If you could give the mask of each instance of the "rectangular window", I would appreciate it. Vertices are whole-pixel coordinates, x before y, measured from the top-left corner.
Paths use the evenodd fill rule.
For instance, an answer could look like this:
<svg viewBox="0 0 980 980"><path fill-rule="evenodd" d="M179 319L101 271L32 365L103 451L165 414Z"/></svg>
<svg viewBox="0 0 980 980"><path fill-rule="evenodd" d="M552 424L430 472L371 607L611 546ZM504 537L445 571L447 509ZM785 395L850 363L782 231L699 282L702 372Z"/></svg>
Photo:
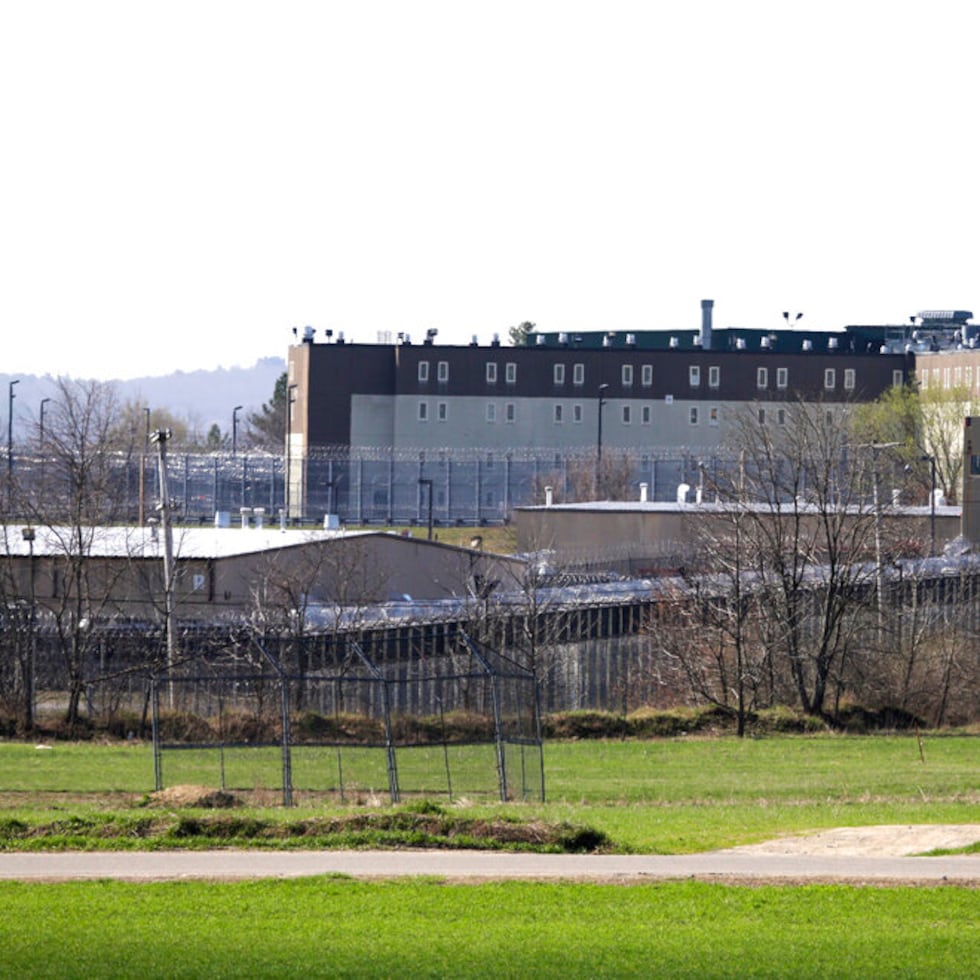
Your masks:
<svg viewBox="0 0 980 980"><path fill-rule="evenodd" d="M487 362L486 367L486 382L489 384L496 384L497 380L497 362Z"/></svg>
<svg viewBox="0 0 980 980"><path fill-rule="evenodd" d="M505 380L507 384L515 384L517 380L517 364L513 362L507 362L505 366Z"/></svg>
<svg viewBox="0 0 980 980"><path fill-rule="evenodd" d="M486 422L493 423L496 421L496 405L492 402L488 402L486 405Z"/></svg>
<svg viewBox="0 0 980 980"><path fill-rule="evenodd" d="M574 423L581 423L583 418L583 409L582 405L577 403L573 405L573 414L572 418Z"/></svg>
<svg viewBox="0 0 980 980"><path fill-rule="evenodd" d="M784 389L788 388L788 368L784 367L777 368L776 377L777 388Z"/></svg>
<svg viewBox="0 0 980 980"><path fill-rule="evenodd" d="M765 408L758 408L758 421L760 425L765 425L766 421L766 412Z"/></svg>
<svg viewBox="0 0 980 980"><path fill-rule="evenodd" d="M516 419L516 404L511 402L505 404L505 421L509 423L514 423Z"/></svg>
<svg viewBox="0 0 980 980"><path fill-rule="evenodd" d="M720 385L720 366L709 366L709 387L714 388L718 388Z"/></svg>
<svg viewBox="0 0 980 980"><path fill-rule="evenodd" d="M784 409L779 409L777 413L777 423L781 426L786 425L786 413Z"/></svg>
<svg viewBox="0 0 980 980"><path fill-rule="evenodd" d="M437 402L437 417L439 422L446 422L448 415L448 404L443 401Z"/></svg>
<svg viewBox="0 0 980 980"><path fill-rule="evenodd" d="M563 420L563 407L560 403L553 406L553 420L555 424L561 424Z"/></svg>
<svg viewBox="0 0 980 980"><path fill-rule="evenodd" d="M428 403L424 401L418 402L418 421L423 422L428 421Z"/></svg>
<svg viewBox="0 0 980 980"><path fill-rule="evenodd" d="M699 425L699 409L696 405L689 408L689 421L691 425Z"/></svg>
<svg viewBox="0 0 980 980"><path fill-rule="evenodd" d="M645 425L649 425L651 421L651 408L648 404L641 407L641 423Z"/></svg>
<svg viewBox="0 0 980 980"><path fill-rule="evenodd" d="M904 383L903 372L900 370L893 370L893 374L892 381L893 386L900 387ZM924 376L923 381L925 377L925 371Z"/></svg>
<svg viewBox="0 0 980 980"><path fill-rule="evenodd" d="M719 408L716 406L711 406L709 410L709 424L713 426L717 426L719 422Z"/></svg>
<svg viewBox="0 0 980 980"><path fill-rule="evenodd" d="M563 385L565 381L565 365L560 363L554 365L553 370L553 380L555 385Z"/></svg>
<svg viewBox="0 0 980 980"><path fill-rule="evenodd" d="M700 377L700 367L697 365L691 365L689 369L689 383L691 387L699 387L701 382Z"/></svg>
<svg viewBox="0 0 980 980"><path fill-rule="evenodd" d="M631 406L627 405L622 405L622 422L625 426L631 424Z"/></svg>
<svg viewBox="0 0 980 980"><path fill-rule="evenodd" d="M446 383L449 379L449 365L448 361L439 361L437 367L437 380L441 383Z"/></svg>
<svg viewBox="0 0 980 980"><path fill-rule="evenodd" d="M585 365L581 363L577 363L573 365L573 383L579 386L584 385L585 377Z"/></svg>
<svg viewBox="0 0 980 980"><path fill-rule="evenodd" d="M648 387L652 386L653 380L653 366L649 364L646 364L641 366L641 382L644 387Z"/></svg>
<svg viewBox="0 0 980 980"><path fill-rule="evenodd" d="M418 381L423 383L429 381L429 361L420 361L418 364Z"/></svg>
<svg viewBox="0 0 980 980"><path fill-rule="evenodd" d="M843 382L844 389L849 390L853 390L855 387L855 369L844 369Z"/></svg>
<svg viewBox="0 0 980 980"><path fill-rule="evenodd" d="M836 370L833 368L826 368L824 375L824 389L831 390L836 387Z"/></svg>
<svg viewBox="0 0 980 980"><path fill-rule="evenodd" d="M622 380L622 385L626 387L632 386L633 382L633 366L628 364L622 366L621 376Z"/></svg>
<svg viewBox="0 0 980 980"><path fill-rule="evenodd" d="M759 367L757 370L757 378L756 383L758 389L766 389L768 386L768 369L765 367Z"/></svg>

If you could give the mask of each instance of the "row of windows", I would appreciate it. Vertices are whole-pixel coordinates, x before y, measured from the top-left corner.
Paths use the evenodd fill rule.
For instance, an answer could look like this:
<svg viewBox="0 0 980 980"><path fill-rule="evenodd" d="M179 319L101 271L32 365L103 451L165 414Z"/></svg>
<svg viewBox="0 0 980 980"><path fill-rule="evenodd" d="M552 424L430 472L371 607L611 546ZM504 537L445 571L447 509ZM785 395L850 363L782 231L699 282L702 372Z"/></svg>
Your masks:
<svg viewBox="0 0 980 980"><path fill-rule="evenodd" d="M928 390L931 383L934 388L950 389L963 387L969 390L980 387L980 368L975 373L972 365L952 367L948 366L928 368L924 368L918 371L918 380L921 390Z"/></svg>
<svg viewBox="0 0 980 980"><path fill-rule="evenodd" d="M552 417L554 424L562 424L567 421L576 424L582 423L584 416L583 405L578 403L569 406L559 403L553 405ZM623 425L631 425L635 420L644 425L650 425L652 421L652 405L640 405L638 415L634 411L634 406L624 404L620 409L620 420ZM429 402L420 400L417 407L417 417L419 422L428 422L431 418ZM516 404L508 401L503 407L503 420L508 423L514 423L517 417ZM498 405L493 402L488 402L485 407L485 421L492 424L498 422ZM448 421L448 402L440 401L436 403L435 419L440 422ZM710 406L708 410L708 420L710 425L717 425L720 417L720 409L716 406ZM700 406L692 406L689 410L689 420L692 425L699 425L700 417ZM765 411L760 409L760 421ZM783 417L783 410L779 409L779 414Z"/></svg>
<svg viewBox="0 0 980 980"><path fill-rule="evenodd" d="M691 426L699 426L704 419L709 426L718 426L721 416L720 406L708 406L705 412L703 406L694 405L688 407L688 421ZM554 424L574 423L579 424L583 422L583 405L578 403L568 406L557 402L553 405L552 416ZM652 405L641 405L637 414L633 405L623 405L620 409L620 423L629 426L636 420L642 425L650 425L652 421ZM774 423L781 426L786 424L787 414L786 408L758 407L758 422L763 425ZM485 421L491 424L498 422L498 404L489 401L485 407ZM516 404L508 401L503 407L503 420L508 423L514 423L517 417ZM440 422L448 421L448 403L440 400L436 405L435 419ZM418 404L418 422L426 422L430 420L429 402L421 400ZM832 413L827 413L828 424L832 423Z"/></svg>
<svg viewBox="0 0 980 980"><path fill-rule="evenodd" d="M787 367L778 367L774 370L776 389L787 389L789 384L789 372ZM712 365L707 368L708 388L719 388L721 383L721 367ZM756 385L758 389L768 389L770 382L770 367L757 367ZM581 387L585 382L585 364L575 362L572 366L572 384ZM640 379L642 387L650 387L653 383L653 366L649 364L640 365ZM621 382L624 387L631 387L634 382L634 365L626 364L621 366ZM436 378L439 383L447 383L449 379L449 361L437 361L436 366ZM566 364L556 363L553 367L553 381L556 386L564 385L566 381ZM843 373L843 389L852 391L856 385L856 369L844 368ZM517 384L517 363L507 362L504 366L504 379L507 384ZM824 388L828 390L836 389L837 383L837 368L826 368L824 375ZM701 386L701 365L689 365L689 384L693 389ZM486 362L486 383L496 385L498 378L498 363ZM418 382L429 382L430 362L421 360L418 364ZM893 384L901 385L904 379L901 371L893 371ZM938 370L934 370L934 375L938 376Z"/></svg>

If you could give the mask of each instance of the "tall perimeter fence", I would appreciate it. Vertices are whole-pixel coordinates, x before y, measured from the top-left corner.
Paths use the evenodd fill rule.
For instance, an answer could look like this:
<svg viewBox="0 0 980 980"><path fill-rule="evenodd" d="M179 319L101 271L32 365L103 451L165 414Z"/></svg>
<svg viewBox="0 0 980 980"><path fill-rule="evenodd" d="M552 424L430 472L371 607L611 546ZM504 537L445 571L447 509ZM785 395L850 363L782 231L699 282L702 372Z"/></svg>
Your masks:
<svg viewBox="0 0 980 980"><path fill-rule="evenodd" d="M289 517L292 522L321 523L325 514L336 514L343 524L422 524L429 519L430 491L433 523L445 525L475 525L504 523L513 507L544 502L544 486L552 486L557 501L580 495L594 472L594 456L544 450L489 453L450 451L320 451L290 461ZM169 453L167 467L169 492L183 521L210 523L218 512L238 513L241 508L263 508L271 521L287 506L286 458L275 453ZM641 484L647 484L649 500L675 500L678 484L695 482L700 466L717 466L717 460L678 449L638 453L606 451L604 466L614 466L621 497L635 497ZM121 518L133 521L152 512L159 488L158 457L152 453L116 453L111 456L115 492ZM56 461L16 451L7 462L21 492L35 499L57 477Z"/></svg>

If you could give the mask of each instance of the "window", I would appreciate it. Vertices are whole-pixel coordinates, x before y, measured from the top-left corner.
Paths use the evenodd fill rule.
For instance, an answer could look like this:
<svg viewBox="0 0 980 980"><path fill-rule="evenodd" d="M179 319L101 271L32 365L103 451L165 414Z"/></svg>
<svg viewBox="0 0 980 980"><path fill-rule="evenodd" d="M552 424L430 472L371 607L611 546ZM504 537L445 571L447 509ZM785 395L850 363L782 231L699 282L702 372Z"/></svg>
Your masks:
<svg viewBox="0 0 980 980"><path fill-rule="evenodd" d="M584 384L585 376L585 365L581 363L576 363L573 367L573 383L580 386Z"/></svg>
<svg viewBox="0 0 980 980"><path fill-rule="evenodd" d="M824 374L824 389L831 390L836 387L836 370L833 368L826 368Z"/></svg>
<svg viewBox="0 0 980 980"><path fill-rule="evenodd" d="M653 367L649 363L641 366L641 382L644 387L648 387L652 386L653 380Z"/></svg>
<svg viewBox="0 0 980 980"><path fill-rule="evenodd" d="M507 384L515 384L517 380L517 364L513 362L508 362L505 366L505 380Z"/></svg>
<svg viewBox="0 0 980 980"><path fill-rule="evenodd" d="M631 406L625 404L622 408L622 422L625 426L631 424Z"/></svg>
<svg viewBox="0 0 980 980"><path fill-rule="evenodd" d="M496 420L496 405L492 402L488 402L486 405L486 423L494 423Z"/></svg>
<svg viewBox="0 0 980 980"><path fill-rule="evenodd" d="M439 422L446 422L448 415L448 404L443 401L437 402L437 417Z"/></svg>
<svg viewBox="0 0 980 980"><path fill-rule="evenodd" d="M760 425L765 425L766 421L766 412L765 408L758 408L758 421Z"/></svg>
<svg viewBox="0 0 980 980"><path fill-rule="evenodd" d="M720 366L709 366L709 387L714 388L718 388L720 385Z"/></svg>
<svg viewBox="0 0 980 980"><path fill-rule="evenodd" d="M899 387L904 383L903 372L900 370L893 370L892 381L893 386ZM926 372L924 372L923 380L925 380L925 376ZM926 384L923 384L923 388L925 388Z"/></svg>
<svg viewBox="0 0 980 980"><path fill-rule="evenodd" d="M784 367L777 368L776 379L777 388L784 389L788 387L788 368Z"/></svg>
<svg viewBox="0 0 980 980"><path fill-rule="evenodd" d="M757 370L757 376L756 383L758 389L766 389L768 386L768 369L765 367L759 367Z"/></svg>
<svg viewBox="0 0 980 980"><path fill-rule="evenodd" d="M515 403L510 402L505 404L505 421L508 423L514 423L516 419L516 407Z"/></svg>
<svg viewBox="0 0 980 980"><path fill-rule="evenodd" d="M691 365L689 369L689 382L691 387L696 387L700 386L700 367L697 365Z"/></svg>
<svg viewBox="0 0 980 980"><path fill-rule="evenodd" d="M577 403L573 405L572 411L573 411L572 419L574 423L581 423L583 418L583 410L582 405Z"/></svg>
<svg viewBox="0 0 980 980"><path fill-rule="evenodd" d="M563 407L560 403L553 406L553 420L555 424L561 424L563 420Z"/></svg>
<svg viewBox="0 0 980 980"><path fill-rule="evenodd" d="M699 408L696 406L692 406L689 410L689 421L691 425L698 425L699 421Z"/></svg>
<svg viewBox="0 0 980 980"><path fill-rule="evenodd" d="M843 382L844 389L849 390L853 390L855 387L855 369L844 369Z"/></svg>
<svg viewBox="0 0 980 980"><path fill-rule="evenodd" d="M449 363L446 361L439 361L437 367L437 380L441 383L446 383L449 379Z"/></svg>
<svg viewBox="0 0 980 980"><path fill-rule="evenodd" d="M786 414L785 409L780 408L777 413L777 421L780 426L786 425Z"/></svg>
<svg viewBox="0 0 980 980"><path fill-rule="evenodd" d="M709 425L716 426L719 424L719 408L716 406L711 406L709 410Z"/></svg>
<svg viewBox="0 0 980 980"><path fill-rule="evenodd" d="M418 421L423 422L428 421L428 403L424 401L418 402Z"/></svg>
<svg viewBox="0 0 980 980"><path fill-rule="evenodd" d="M648 404L641 407L641 423L645 425L649 425L651 421L651 408Z"/></svg>
<svg viewBox="0 0 980 980"><path fill-rule="evenodd" d="M621 377L622 381L622 385L628 387L633 385L633 366L628 364L622 366Z"/></svg>
<svg viewBox="0 0 980 980"><path fill-rule="evenodd" d="M418 364L418 381L423 383L429 381L429 361L420 361Z"/></svg>
<svg viewBox="0 0 980 980"><path fill-rule="evenodd" d="M486 382L489 384L496 384L497 380L497 362L487 362L486 367Z"/></svg>
<svg viewBox="0 0 980 980"><path fill-rule="evenodd" d="M560 363L554 365L553 370L553 379L555 385L563 385L565 381L565 365Z"/></svg>

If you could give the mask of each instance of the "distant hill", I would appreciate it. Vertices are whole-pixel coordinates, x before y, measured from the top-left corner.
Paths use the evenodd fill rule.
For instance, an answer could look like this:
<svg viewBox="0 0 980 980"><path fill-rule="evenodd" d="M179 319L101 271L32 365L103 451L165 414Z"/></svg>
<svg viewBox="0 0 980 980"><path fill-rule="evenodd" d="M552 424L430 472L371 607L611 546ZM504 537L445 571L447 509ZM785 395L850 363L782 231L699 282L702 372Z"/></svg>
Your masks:
<svg viewBox="0 0 980 980"><path fill-rule="evenodd" d="M277 379L286 370L285 359L277 357L261 358L250 368L222 368L211 370L180 371L164 376L135 378L110 382L117 387L121 400L145 402L149 407L165 409L189 421L192 429L204 433L216 422L224 433L230 430L233 410L238 405L244 406L238 417L241 422L252 412L260 410L263 403L271 400ZM37 418L41 399L55 395L55 379L50 376L12 375L0 373L0 393L8 395L8 383L16 378L18 382L14 389L14 426ZM0 414L6 422L6 400L0 397Z"/></svg>

